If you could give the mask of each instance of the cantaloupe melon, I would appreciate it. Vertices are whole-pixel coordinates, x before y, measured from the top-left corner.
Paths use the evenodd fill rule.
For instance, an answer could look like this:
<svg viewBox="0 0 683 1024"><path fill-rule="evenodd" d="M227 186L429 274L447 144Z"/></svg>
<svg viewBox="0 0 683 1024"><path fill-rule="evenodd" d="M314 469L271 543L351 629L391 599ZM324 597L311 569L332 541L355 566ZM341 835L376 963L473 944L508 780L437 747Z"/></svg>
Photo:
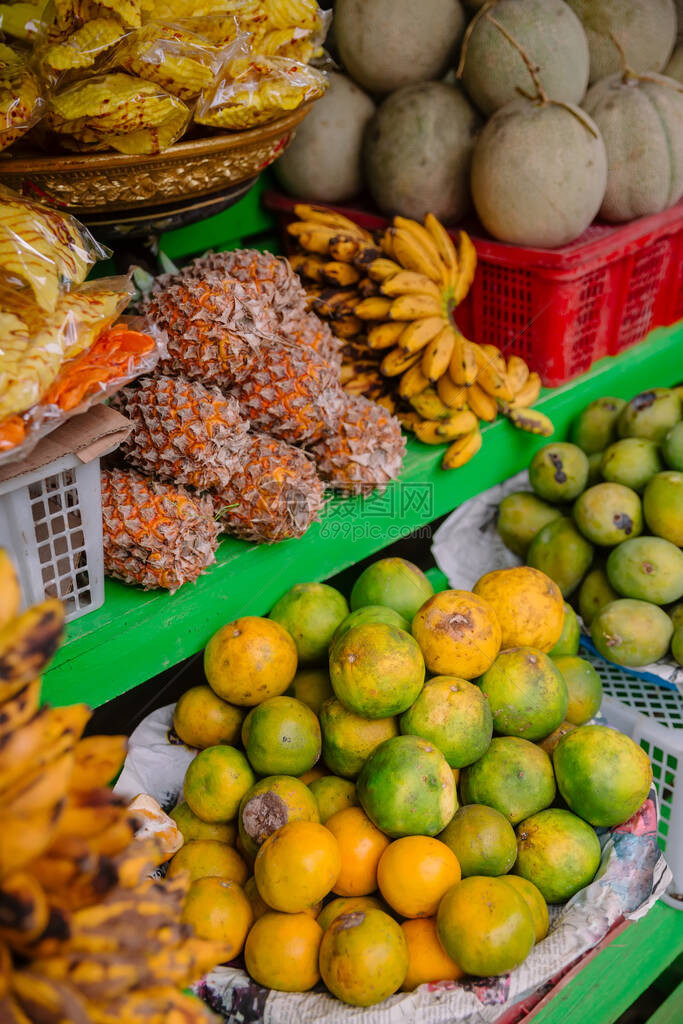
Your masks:
<svg viewBox="0 0 683 1024"><path fill-rule="evenodd" d="M384 95L408 84L437 79L446 71L453 58L464 28L465 19L460 0L340 0L334 4L334 34L339 55L349 75L360 85L373 94Z"/></svg>
<svg viewBox="0 0 683 1024"><path fill-rule="evenodd" d="M493 115L478 138L473 155L471 178L473 200L482 223L494 237L510 243L551 248L565 244L580 235L596 216L604 196L607 177L607 159L604 143L597 128L582 110L553 103L538 103L521 98L508 104Z"/></svg>
<svg viewBox="0 0 683 1024"><path fill-rule="evenodd" d="M683 85L683 44L680 43L675 49L669 62L665 69L664 74L668 77L674 79Z"/></svg>
<svg viewBox="0 0 683 1024"><path fill-rule="evenodd" d="M634 71L661 71L667 63L674 47L677 33L677 18L674 0L566 0L582 21L588 38L590 54L590 81L592 82L622 70L621 57L611 38L612 33L624 51L628 65Z"/></svg>
<svg viewBox="0 0 683 1024"><path fill-rule="evenodd" d="M609 221L620 222L659 212L675 204L683 194L683 90L675 80L649 72L646 79L617 74L600 80L589 91L583 105L600 129L606 147L608 162L607 190L599 214Z"/></svg>
<svg viewBox="0 0 683 1024"><path fill-rule="evenodd" d="M320 202L340 202L356 196L362 189L362 171L361 158L363 133L375 110L375 105L368 95L344 75L332 71L329 75L329 88L322 98L315 103L311 111L298 128L293 142L274 165L274 172L281 186L294 196Z"/></svg>
<svg viewBox="0 0 683 1024"><path fill-rule="evenodd" d="M488 12L515 40L538 69L538 77L549 98L580 104L588 86L589 66L588 42L580 21L563 0L499 0ZM480 110L488 116L507 103L518 97L517 87L530 91L530 76L522 56L489 17L485 14L477 20L466 46L462 80L468 94Z"/></svg>
<svg viewBox="0 0 683 1024"><path fill-rule="evenodd" d="M408 86L395 92L382 103L366 130L364 145L364 162L366 182L377 205L386 213L422 219L428 211L445 222L454 222L463 216L470 206L469 174L475 134L481 123L478 114L458 87L434 82Z"/></svg>

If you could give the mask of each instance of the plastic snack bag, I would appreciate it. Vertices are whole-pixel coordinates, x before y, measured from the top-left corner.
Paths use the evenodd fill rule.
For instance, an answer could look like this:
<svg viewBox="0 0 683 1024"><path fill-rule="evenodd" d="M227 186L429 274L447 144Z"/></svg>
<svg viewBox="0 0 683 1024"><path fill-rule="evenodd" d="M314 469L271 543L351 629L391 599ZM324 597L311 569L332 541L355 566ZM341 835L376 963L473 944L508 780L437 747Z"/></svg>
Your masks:
<svg viewBox="0 0 683 1024"><path fill-rule="evenodd" d="M42 310L53 311L62 292L82 283L96 260L107 258L112 252L97 243L87 229L72 217L23 197L0 185L0 287L13 291L17 301L23 297L29 304L35 301Z"/></svg>
<svg viewBox="0 0 683 1024"><path fill-rule="evenodd" d="M323 73L302 63L281 58L238 58L227 65L224 72L225 76L215 87L201 94L194 117L198 123L214 127L239 130L265 124L299 107L305 102L319 98L327 87L327 79Z"/></svg>
<svg viewBox="0 0 683 1024"><path fill-rule="evenodd" d="M42 399L59 375L64 362L77 357L92 347L102 331L107 329L128 304L133 294L133 288L128 278L113 278L89 283L62 296L54 312L45 313L34 307L12 307L12 295L2 295L2 316L9 328L0 339L0 422L11 416L23 413Z"/></svg>
<svg viewBox="0 0 683 1024"><path fill-rule="evenodd" d="M232 15L252 12L262 7L262 0L141 0L141 4L143 23L152 20L171 20L186 19L211 15Z"/></svg>
<svg viewBox="0 0 683 1024"><path fill-rule="evenodd" d="M171 94L185 100L191 100L214 82L224 64L238 55L248 53L248 35L238 35L236 23L233 18L233 36L230 45L223 47L213 45L191 29L192 19L182 26L161 22L151 22L127 36L116 48L106 63L107 68L118 67L147 81L153 82Z"/></svg>
<svg viewBox="0 0 683 1024"><path fill-rule="evenodd" d="M32 42L40 33L43 27L43 21L45 10L48 5L49 0L40 0L34 3L28 2L6 3L0 5L0 31L6 36L24 42Z"/></svg>
<svg viewBox="0 0 683 1024"><path fill-rule="evenodd" d="M113 149L130 154L156 154L180 138L190 121L191 111L181 100L162 89L155 83L122 73L100 75L68 85L50 98L44 123L61 137L63 142L76 148Z"/></svg>
<svg viewBox="0 0 683 1024"><path fill-rule="evenodd" d="M0 151L6 148L23 136L38 122L44 108L40 83L21 55L4 44L0 43Z"/></svg>
<svg viewBox="0 0 683 1024"><path fill-rule="evenodd" d="M72 32L96 18L112 18L119 22L125 29L133 29L139 27L141 23L141 11L140 0L54 0L56 11L56 24L59 29Z"/></svg>
<svg viewBox="0 0 683 1024"><path fill-rule="evenodd" d="M59 39L37 47L36 56L43 78L52 85L67 74L80 73L92 68L127 32L115 18L95 18L69 34L63 33Z"/></svg>

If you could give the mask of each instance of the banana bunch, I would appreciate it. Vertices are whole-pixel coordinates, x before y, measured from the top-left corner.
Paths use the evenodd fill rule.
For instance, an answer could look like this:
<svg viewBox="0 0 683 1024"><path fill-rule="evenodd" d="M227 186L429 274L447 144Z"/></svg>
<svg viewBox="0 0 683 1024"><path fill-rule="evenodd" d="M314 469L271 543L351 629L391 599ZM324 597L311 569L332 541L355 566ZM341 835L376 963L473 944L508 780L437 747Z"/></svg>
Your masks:
<svg viewBox="0 0 683 1024"><path fill-rule="evenodd" d="M81 736L91 714L85 705L53 709L40 703L40 676L57 648L64 628L61 602L52 598L19 614L20 590L9 556L0 549L0 1021L18 1024L53 1022L57 1024L199 1024L208 1020L203 1005L179 991L226 957L221 945L196 938L180 918L189 879L181 876L169 883L153 880L149 875L175 851L141 828L143 811L155 818L166 818L159 809L139 800L129 807L107 788L122 764L126 749L125 737Z"/></svg>
<svg viewBox="0 0 683 1024"><path fill-rule="evenodd" d="M383 377L406 408L399 416L405 428L426 444L450 444L443 461L444 468L455 468L468 462L481 447L480 421L493 422L500 413L519 429L545 436L553 434L553 425L545 415L531 408L540 395L541 381L518 355L506 359L495 346L475 343L465 338L455 323L454 312L469 292L476 271L476 251L468 235L460 230L456 245L439 221L429 213L423 223L397 216L377 241L347 218L324 208L298 204L294 210L299 219L287 227L301 248L291 259L308 292L312 310L329 321L332 331L355 346L346 356L342 371L342 387L367 396Z"/></svg>

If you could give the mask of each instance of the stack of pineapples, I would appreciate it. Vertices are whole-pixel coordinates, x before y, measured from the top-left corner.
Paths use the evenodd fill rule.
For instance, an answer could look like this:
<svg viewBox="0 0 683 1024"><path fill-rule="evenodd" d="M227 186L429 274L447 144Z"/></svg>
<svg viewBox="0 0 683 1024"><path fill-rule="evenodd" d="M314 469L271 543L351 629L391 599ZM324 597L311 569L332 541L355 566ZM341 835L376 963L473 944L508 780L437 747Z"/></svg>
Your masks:
<svg viewBox="0 0 683 1024"><path fill-rule="evenodd" d="M115 797L107 786L122 764L126 747L125 737L81 736L91 713L84 705L53 709L40 704L40 676L59 644L63 627L63 607L53 598L18 615L19 587L9 558L0 548L0 1022L12 1024L209 1024L204 1006L180 991L227 957L223 946L198 938L180 916L189 878L179 876L168 882L151 879L150 875L177 847L163 848L156 838L140 838L138 813Z"/></svg>
<svg viewBox="0 0 683 1024"><path fill-rule="evenodd" d="M177 588L184 580L193 579L213 560L218 531L261 543L302 536L323 507L325 486L347 493L366 493L385 486L400 473L405 446L399 422L388 411L365 398L344 393L339 383L340 346L325 323L307 309L307 296L287 261L254 250L207 255L178 272L157 279L143 303L144 314L168 335L168 353L153 377L144 378L119 393L114 403L133 423L133 430L121 450L130 469L105 471L103 481L105 560L108 574L149 587Z"/></svg>
<svg viewBox="0 0 683 1024"><path fill-rule="evenodd" d="M289 258L305 284L311 309L328 321L335 335L342 340L342 382L347 393L371 397L392 411L397 410L402 424L426 444L450 444L443 461L444 469L464 465L479 449L482 442L479 421L493 422L500 412L517 428L548 436L554 431L546 415L530 408L540 395L541 381L517 355L506 359L495 346L470 342L458 329L454 314L472 286L476 265L476 251L465 231L458 231L456 244L434 215L428 214L423 224L400 216L376 238L340 213L327 208L301 204L294 207L298 219L287 227L299 249Z"/></svg>

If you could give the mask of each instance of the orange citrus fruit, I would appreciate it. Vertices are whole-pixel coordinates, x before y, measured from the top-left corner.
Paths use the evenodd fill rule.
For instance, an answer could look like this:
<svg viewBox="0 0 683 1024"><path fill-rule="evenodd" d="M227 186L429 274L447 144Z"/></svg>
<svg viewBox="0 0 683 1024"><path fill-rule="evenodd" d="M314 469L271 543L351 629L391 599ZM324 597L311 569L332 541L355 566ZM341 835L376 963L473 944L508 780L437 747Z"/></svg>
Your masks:
<svg viewBox="0 0 683 1024"><path fill-rule="evenodd" d="M408 972L402 986L403 991L411 991L421 984L460 979L464 973L448 955L441 944L438 936L435 917L408 919L400 924L408 944L409 963Z"/></svg>
<svg viewBox="0 0 683 1024"><path fill-rule="evenodd" d="M190 886L183 906L182 920L192 925L197 936L202 939L218 941L226 947L225 960L232 960L241 953L246 937L254 919L252 908L244 892L236 882L216 877L204 877L196 880Z"/></svg>
<svg viewBox="0 0 683 1024"><path fill-rule="evenodd" d="M402 986L408 970L408 944L400 925L384 911L371 909L366 911L344 914L335 919L324 933L320 948L319 966L323 981L332 994L345 1003L357 1006L369 1006L385 1000Z"/></svg>
<svg viewBox="0 0 683 1024"><path fill-rule="evenodd" d="M274 909L287 913L299 913L313 906L332 890L340 871L341 863L339 847L336 839L326 827L312 821L296 821L286 825L271 835L260 847L254 866L254 874L259 892L263 900Z"/></svg>
<svg viewBox="0 0 683 1024"><path fill-rule="evenodd" d="M377 889L377 868L381 857L390 842L386 835L373 824L360 807L349 807L335 813L326 821L326 828L336 837L341 858L341 869L332 890L339 895L346 897L368 895Z"/></svg>
<svg viewBox="0 0 683 1024"><path fill-rule="evenodd" d="M184 797L192 812L202 820L211 823L232 821L236 817L241 799L255 781L255 776L244 754L232 746L220 745L201 750L188 766L184 782Z"/></svg>
<svg viewBox="0 0 683 1024"><path fill-rule="evenodd" d="M441 899L448 889L460 881L461 876L459 863L451 849L439 840L424 836L406 836L391 843L382 854L377 871L377 880L382 895L389 905L401 915L409 918L430 917L436 914Z"/></svg>
<svg viewBox="0 0 683 1024"><path fill-rule="evenodd" d="M337 897L330 902L322 909L317 919L324 932L336 918L342 915L371 909L386 910L386 905L379 898L371 896L360 896L356 897Z"/></svg>
<svg viewBox="0 0 683 1024"><path fill-rule="evenodd" d="M505 879L485 876L470 876L452 887L442 898L437 915L437 926L439 938L445 950L462 968L465 973L485 977L504 974L519 966L526 958L535 942L535 932L533 919L525 900Z"/></svg>
<svg viewBox="0 0 683 1024"><path fill-rule="evenodd" d="M178 737L188 746L202 749L219 744L233 744L239 742L242 722L245 716L245 710L229 704L214 693L208 685L198 685L187 690L178 700L174 709L173 724Z"/></svg>
<svg viewBox="0 0 683 1024"><path fill-rule="evenodd" d="M297 649L293 639L279 623L265 618L246 616L225 625L210 638L204 653L204 669L208 683L218 696L238 706L253 706L271 697L283 694L292 682L297 669Z"/></svg>
<svg viewBox="0 0 683 1024"><path fill-rule="evenodd" d="M172 859L167 873L169 877L174 877L183 872L189 872L192 882L202 877L215 876L227 880L235 881L240 886L246 882L248 875L247 866L234 848L214 840L196 840L185 844Z"/></svg>
<svg viewBox="0 0 683 1024"><path fill-rule="evenodd" d="M313 988L319 980L318 957L323 931L314 919L304 913L282 913L268 912L256 921L247 938L245 948L245 963L248 972L257 983L265 987L282 991L303 992Z"/></svg>
<svg viewBox="0 0 683 1024"><path fill-rule="evenodd" d="M197 839L212 839L230 845L235 843L237 832L236 822L216 823L204 822L191 811L186 801L182 801L170 813L170 817L174 820L186 843Z"/></svg>
<svg viewBox="0 0 683 1024"><path fill-rule="evenodd" d="M549 926L549 916L547 904L540 891L532 882L518 875L505 875L503 880L512 885L526 902L531 913L534 924L536 942L540 941L548 934Z"/></svg>

